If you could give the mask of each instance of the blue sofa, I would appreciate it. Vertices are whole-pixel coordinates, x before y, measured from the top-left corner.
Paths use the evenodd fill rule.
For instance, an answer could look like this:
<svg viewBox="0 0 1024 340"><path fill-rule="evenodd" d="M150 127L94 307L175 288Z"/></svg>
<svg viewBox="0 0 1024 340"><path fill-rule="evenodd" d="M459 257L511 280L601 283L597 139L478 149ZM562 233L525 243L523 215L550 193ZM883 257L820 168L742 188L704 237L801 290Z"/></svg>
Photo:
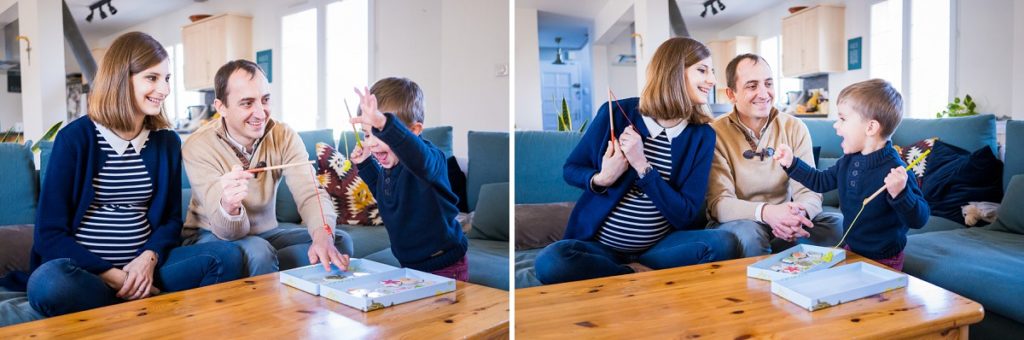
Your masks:
<svg viewBox="0 0 1024 340"><path fill-rule="evenodd" d="M971 336L979 338L1024 338L1024 306L1012 297L1024 293L1024 233L1024 212L1019 208L1024 200L1024 175L1024 121L1011 121L1007 123L1003 180L1006 188L998 223L986 227L970 228L945 218L932 216L925 228L911 231L906 250L905 272L981 303L986 309L985 320L971 327ZM547 234L549 241L565 229L550 225L535 225L539 219L521 218L519 210L541 205L554 206L560 202L574 202L582 191L567 185L562 179L562 164L581 137L578 133L543 131L516 131L516 223L515 279L516 289L540 285L533 273L534 258L543 246L540 242L522 245L521 238L539 239L538 234ZM971 117L938 119L905 119L892 138L896 145L909 145L925 138L938 137L945 142L971 151L987 146L998 152L995 117L990 114ZM821 146L819 168L828 168L842 155L839 138L832 127L833 119L806 119L815 146ZM825 210L838 212L838 195L832 192L824 195ZM560 209L551 208L545 211L568 213L571 205Z"/></svg>
<svg viewBox="0 0 1024 340"><path fill-rule="evenodd" d="M467 179L467 192L472 192L468 206L484 212L469 214L473 217L468 256L470 265L470 282L501 289L508 290L508 240L508 133L469 131L469 153ZM28 146L0 142L0 239L0 276L14 270L27 270L35 214L40 186L39 182L52 150L52 143L41 143L41 162L43 171L35 170L33 156ZM354 244L354 257L367 258L397 266L397 260L391 255L387 230L381 226L363 226L337 225L352 237ZM277 215L282 227L300 228L301 219L290 192L282 180L277 200ZM316 157L315 144L321 142L339 146L337 150L345 150L346 142L335 142L333 130L299 132L312 161ZM452 127L425 128L422 136L443 150L448 156L452 155ZM0 321L11 314L24 313L25 303L16 308L10 304L0 304ZM183 173L183 208L188 206L191 195L187 174ZM343 136L348 138L350 148L354 143L353 136L348 133ZM0 302L10 294L0 292Z"/></svg>
<svg viewBox="0 0 1024 340"><path fill-rule="evenodd" d="M1024 196L1024 155L1024 121L1007 121L1003 180L1004 184L1004 196L997 223L983 227L971 228L945 218L932 216L922 229L911 231L905 251L904 272L981 303L985 309L985 317L982 322L971 326L970 335L974 338L1024 338L1024 306L1012 297L1024 294L1024 213L1020 209ZM972 151L987 146L998 152L995 117L990 114L970 117L935 119L905 119L892 137L895 145L909 145L926 138L936 137L945 142ZM841 154L839 139L832 127L833 120L805 119L815 146L822 146L818 168L830 167ZM825 204L836 210L838 201L834 192L825 195Z"/></svg>

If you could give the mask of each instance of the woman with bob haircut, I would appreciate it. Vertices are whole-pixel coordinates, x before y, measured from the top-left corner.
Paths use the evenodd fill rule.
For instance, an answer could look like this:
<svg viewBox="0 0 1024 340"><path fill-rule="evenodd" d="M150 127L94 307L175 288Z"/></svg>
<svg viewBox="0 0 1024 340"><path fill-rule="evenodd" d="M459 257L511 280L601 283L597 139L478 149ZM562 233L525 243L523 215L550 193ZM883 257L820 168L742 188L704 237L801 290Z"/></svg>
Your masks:
<svg viewBox="0 0 1024 340"><path fill-rule="evenodd" d="M243 265L240 249L230 243L218 242L181 247L182 205L181 140L171 129L162 105L170 90L168 56L161 44L147 34L132 31L117 38L106 53L89 95L88 115L69 123L56 137L40 195L31 258L31 271L26 288L30 305L43 316L54 316L148 297L160 291L179 291L241 278Z"/></svg>
<svg viewBox="0 0 1024 340"><path fill-rule="evenodd" d="M728 259L735 257L736 239L730 233L714 230L705 230L700 218L716 141L715 131L708 125L711 119L706 103L715 83L709 49L700 42L687 38L672 38L659 45L647 69L647 80L640 98L626 98L601 106L594 120L564 165L564 179L570 184L585 190L571 213L563 240L553 243L541 251L535 265L537 277L543 283L550 284L682 266Z"/></svg>

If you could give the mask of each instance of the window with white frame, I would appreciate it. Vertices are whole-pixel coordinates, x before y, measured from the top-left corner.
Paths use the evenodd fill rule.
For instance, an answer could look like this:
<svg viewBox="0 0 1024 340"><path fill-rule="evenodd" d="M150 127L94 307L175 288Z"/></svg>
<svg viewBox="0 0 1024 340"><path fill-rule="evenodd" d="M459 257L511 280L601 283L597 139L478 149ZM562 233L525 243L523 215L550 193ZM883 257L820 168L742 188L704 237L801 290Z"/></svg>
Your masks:
<svg viewBox="0 0 1024 340"><path fill-rule="evenodd" d="M789 105L787 93L798 91L802 91L803 84L801 79L797 78L787 78L783 76L781 62L782 58L781 53L782 39L781 35L769 37L759 42L759 48L760 54L768 64L772 70L773 76L775 80L774 86L776 105L782 106Z"/></svg>
<svg viewBox="0 0 1024 340"><path fill-rule="evenodd" d="M316 129L320 110L318 108L319 100L318 49L317 8L312 8L299 12L283 16L281 22L282 76L282 111L281 116L283 121L298 131L303 131Z"/></svg>
<svg viewBox="0 0 1024 340"><path fill-rule="evenodd" d="M948 102L950 85L950 0L911 0L910 21L909 89L903 94L906 105L905 116L925 118L934 117L936 112L943 110Z"/></svg>
<svg viewBox="0 0 1024 340"><path fill-rule="evenodd" d="M356 86L361 89L365 86L369 86L369 15L368 0L343 0L327 5L326 20L327 74L326 89L332 99L327 102L326 119L327 126L339 134L344 130L352 130L346 110L350 110L353 116L360 100L353 90Z"/></svg>
<svg viewBox="0 0 1024 340"><path fill-rule="evenodd" d="M884 0L870 5L870 31L869 74L870 78L879 78L888 81L897 89L902 89L903 66L903 0Z"/></svg>
<svg viewBox="0 0 1024 340"><path fill-rule="evenodd" d="M183 44L180 43L172 46L165 46L168 56L168 65L171 76L170 92L164 102L164 109L172 123L176 124L189 118L188 106L203 105L203 94L197 91L186 91L184 84L184 71L183 67L184 55ZM192 117L197 119L202 117Z"/></svg>

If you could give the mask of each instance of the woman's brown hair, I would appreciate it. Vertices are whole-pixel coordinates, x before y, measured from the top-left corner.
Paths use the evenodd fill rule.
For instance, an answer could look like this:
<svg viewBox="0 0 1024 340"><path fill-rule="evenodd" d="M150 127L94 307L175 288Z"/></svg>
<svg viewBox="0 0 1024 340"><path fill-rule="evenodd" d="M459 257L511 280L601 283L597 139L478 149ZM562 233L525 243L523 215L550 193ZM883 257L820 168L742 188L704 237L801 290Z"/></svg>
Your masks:
<svg viewBox="0 0 1024 340"><path fill-rule="evenodd" d="M647 68L647 80L640 97L640 110L643 114L656 119L685 119L691 124L704 124L712 121L706 105L701 105L693 103L687 92L686 68L710 57L710 51L705 45L693 39L681 37L676 37L668 40L661 44L656 51Z"/></svg>
<svg viewBox="0 0 1024 340"><path fill-rule="evenodd" d="M158 64L168 58L167 52L159 42L147 34L139 32L129 32L118 37L106 52L92 85L88 99L88 113L93 121L115 131L129 132L134 130L133 117L141 111L135 99L132 76ZM145 115L143 128L151 130L170 128L171 124L162 108L161 113L155 116Z"/></svg>

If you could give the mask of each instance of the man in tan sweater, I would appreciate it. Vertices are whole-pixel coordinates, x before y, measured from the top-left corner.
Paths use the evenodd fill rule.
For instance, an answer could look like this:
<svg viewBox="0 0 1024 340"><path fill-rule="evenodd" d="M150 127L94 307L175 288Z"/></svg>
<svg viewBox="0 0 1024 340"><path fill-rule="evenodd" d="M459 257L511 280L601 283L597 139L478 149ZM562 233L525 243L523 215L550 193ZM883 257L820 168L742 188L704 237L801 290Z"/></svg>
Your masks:
<svg viewBox="0 0 1024 340"><path fill-rule="evenodd" d="M798 239L802 243L831 246L839 240L842 218L840 213L822 213L822 196L789 179L784 169L771 158L775 146L781 144L791 145L796 156L813 166L812 142L808 130L801 120L788 114L778 112L774 107L773 81L769 65L759 56L752 54L736 56L727 66L727 94L735 109L711 123L717 135L715 155L710 173L707 200L709 228L720 228L731 232L737 236L744 257L771 253L773 239L791 242Z"/></svg>
<svg viewBox="0 0 1024 340"><path fill-rule="evenodd" d="M346 233L335 229L336 215L326 192L315 189L312 165L304 165L251 173L243 170L304 162L308 160L308 154L298 134L286 125L270 118L270 88L264 73L256 64L246 60L236 60L223 65L215 75L215 107L223 117L207 124L187 138L182 148L183 158L192 189L192 196L182 234L188 244L208 242L219 239L231 241L240 246L246 257L249 276L254 276L313 263L322 263L326 270L331 263L344 269L349 263L348 254L352 253L352 241ZM282 178L287 182L306 228L279 227L276 215L277 189Z"/></svg>

